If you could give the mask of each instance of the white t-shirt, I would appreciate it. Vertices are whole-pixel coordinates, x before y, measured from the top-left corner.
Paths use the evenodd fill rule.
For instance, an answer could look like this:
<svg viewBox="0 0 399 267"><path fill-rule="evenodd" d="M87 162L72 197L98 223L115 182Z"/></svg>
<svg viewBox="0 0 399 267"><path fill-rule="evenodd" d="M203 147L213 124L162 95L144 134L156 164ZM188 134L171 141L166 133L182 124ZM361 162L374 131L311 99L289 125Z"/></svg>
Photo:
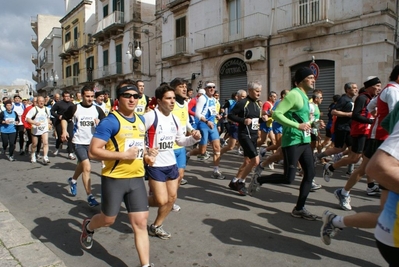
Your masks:
<svg viewBox="0 0 399 267"><path fill-rule="evenodd" d="M29 111L26 116L26 118L32 119L35 115L34 122L39 122L40 124L39 126L33 125L31 131L33 135L41 135L48 132L49 128L48 129L49 120L49 116L50 112L47 107L39 108L41 107L36 106L29 110Z"/></svg>
<svg viewBox="0 0 399 267"><path fill-rule="evenodd" d="M99 118L99 113L95 105L91 105L90 107L84 107L80 104L76 104L76 110L73 116L72 120L74 124L74 135L72 141L75 144L85 145L89 145L93 136L96 127L95 120Z"/></svg>
<svg viewBox="0 0 399 267"><path fill-rule="evenodd" d="M149 148L158 148L158 154L155 160L153 167L162 167L171 166L176 164L176 160L175 155L173 149L175 141L180 146L189 146L195 144L197 141L191 136L188 137L184 135L183 129L178 118L171 113L167 116L163 115L157 108L144 114L145 124L147 132L147 140Z"/></svg>
<svg viewBox="0 0 399 267"><path fill-rule="evenodd" d="M22 115L24 111L25 107L22 103L17 103L19 104L14 103L13 106L13 110L17 113L19 118L21 118ZM19 125L23 125L23 123L21 119L18 124Z"/></svg>

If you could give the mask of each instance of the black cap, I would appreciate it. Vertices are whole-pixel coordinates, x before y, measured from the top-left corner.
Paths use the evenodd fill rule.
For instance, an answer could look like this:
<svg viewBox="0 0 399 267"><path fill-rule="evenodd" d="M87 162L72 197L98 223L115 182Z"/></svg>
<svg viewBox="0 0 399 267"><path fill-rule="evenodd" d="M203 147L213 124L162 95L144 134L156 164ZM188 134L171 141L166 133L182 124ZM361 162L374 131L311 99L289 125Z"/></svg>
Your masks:
<svg viewBox="0 0 399 267"><path fill-rule="evenodd" d="M302 81L308 76L310 75L314 75L314 74L310 68L306 67L300 67L295 73L294 79L297 84L298 84Z"/></svg>
<svg viewBox="0 0 399 267"><path fill-rule="evenodd" d="M127 85L125 86L124 86L118 89L117 92L117 97L119 98L120 95L127 91L132 90L136 91L139 95L140 93L138 89L135 85Z"/></svg>
<svg viewBox="0 0 399 267"><path fill-rule="evenodd" d="M369 77L369 79L368 80L364 82L364 87L367 88L375 85L382 82L380 80L378 77Z"/></svg>
<svg viewBox="0 0 399 267"><path fill-rule="evenodd" d="M98 91L96 92L95 93L95 98L99 97L100 95L104 95L104 91Z"/></svg>

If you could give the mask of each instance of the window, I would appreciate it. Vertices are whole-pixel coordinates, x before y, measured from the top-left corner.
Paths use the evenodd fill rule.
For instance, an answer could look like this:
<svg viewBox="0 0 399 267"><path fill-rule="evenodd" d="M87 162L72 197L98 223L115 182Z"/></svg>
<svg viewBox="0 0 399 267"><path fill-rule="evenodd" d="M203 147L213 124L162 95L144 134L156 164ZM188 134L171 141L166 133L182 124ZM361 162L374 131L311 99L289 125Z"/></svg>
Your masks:
<svg viewBox="0 0 399 267"><path fill-rule="evenodd" d="M73 66L73 76L78 76L79 74L79 63L74 63Z"/></svg>
<svg viewBox="0 0 399 267"><path fill-rule="evenodd" d="M72 77L71 66L67 66L65 70L65 74L66 78L70 77L71 75Z"/></svg>
<svg viewBox="0 0 399 267"><path fill-rule="evenodd" d="M113 0L113 11L116 12L114 11L119 11L124 12L124 1L122 0Z"/></svg>
<svg viewBox="0 0 399 267"><path fill-rule="evenodd" d="M103 66L108 66L108 50L104 50L103 53Z"/></svg>
<svg viewBox="0 0 399 267"><path fill-rule="evenodd" d="M229 20L229 34L231 35L235 35L240 33L241 31L241 20L240 22L241 14L241 3L240 5L241 0L233 0L228 2Z"/></svg>
<svg viewBox="0 0 399 267"><path fill-rule="evenodd" d="M299 11L300 25L311 23L320 20L320 0L299 0Z"/></svg>
<svg viewBox="0 0 399 267"><path fill-rule="evenodd" d="M103 7L103 18L107 17L108 15L108 7L110 6L106 5L104 6Z"/></svg>
<svg viewBox="0 0 399 267"><path fill-rule="evenodd" d="M118 44L120 45L116 45L115 49L116 61L116 73L118 74L122 74L122 44Z"/></svg>
<svg viewBox="0 0 399 267"><path fill-rule="evenodd" d="M78 33L79 35L78 30L78 29L76 26L74 29L74 40L77 40L78 38Z"/></svg>
<svg viewBox="0 0 399 267"><path fill-rule="evenodd" d="M67 42L71 40L71 33L69 32L68 31L65 35L65 42Z"/></svg>
<svg viewBox="0 0 399 267"><path fill-rule="evenodd" d="M89 82L93 81L93 77L94 63L94 58L93 56L86 58L86 63L87 77L86 77Z"/></svg>
<svg viewBox="0 0 399 267"><path fill-rule="evenodd" d="M176 53L179 53L186 52L186 17L182 17L176 20Z"/></svg>

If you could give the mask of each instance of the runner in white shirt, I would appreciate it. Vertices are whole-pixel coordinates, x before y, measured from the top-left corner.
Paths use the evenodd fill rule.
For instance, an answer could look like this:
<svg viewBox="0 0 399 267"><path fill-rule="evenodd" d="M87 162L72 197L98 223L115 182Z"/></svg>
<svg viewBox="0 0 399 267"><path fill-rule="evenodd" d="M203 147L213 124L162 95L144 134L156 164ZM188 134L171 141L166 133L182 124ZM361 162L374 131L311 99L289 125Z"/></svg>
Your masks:
<svg viewBox="0 0 399 267"><path fill-rule="evenodd" d="M175 104L175 96L174 89L167 84L156 89L155 96L157 100L158 108L144 114L146 128L147 130L147 140L149 148L157 148L158 152L153 165L145 167L149 178L149 185L152 193L149 197L149 205L159 207L157 216L154 222L149 228L149 235L153 236L157 236L162 239L169 239L172 235L162 228L162 223L170 212L177 197L177 191L179 184L179 174L173 149L175 141L180 146L191 146L200 140L201 136L199 132L195 132L190 136L185 136L184 131L179 119L172 114Z"/></svg>
<svg viewBox="0 0 399 267"><path fill-rule="evenodd" d="M26 121L32 125L31 133L32 135L31 158L31 162L34 163L36 162L36 155L35 153L38 142L38 138L42 138L43 150L43 164L46 165L50 162L48 158L48 136L50 112L44 105L45 103L44 97L40 96L37 99L37 106L31 109L26 116Z"/></svg>

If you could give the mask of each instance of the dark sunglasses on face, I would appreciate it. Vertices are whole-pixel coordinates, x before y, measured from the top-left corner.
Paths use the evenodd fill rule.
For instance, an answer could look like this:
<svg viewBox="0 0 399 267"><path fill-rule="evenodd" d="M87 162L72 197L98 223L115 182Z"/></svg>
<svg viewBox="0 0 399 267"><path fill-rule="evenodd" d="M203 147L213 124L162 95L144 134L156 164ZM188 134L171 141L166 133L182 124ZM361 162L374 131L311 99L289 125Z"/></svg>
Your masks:
<svg viewBox="0 0 399 267"><path fill-rule="evenodd" d="M209 86L206 88L211 89L213 88L214 90L215 86Z"/></svg>
<svg viewBox="0 0 399 267"><path fill-rule="evenodd" d="M139 98L139 94L122 93L121 96L122 97L128 99L130 99L132 96L134 99L138 99Z"/></svg>

